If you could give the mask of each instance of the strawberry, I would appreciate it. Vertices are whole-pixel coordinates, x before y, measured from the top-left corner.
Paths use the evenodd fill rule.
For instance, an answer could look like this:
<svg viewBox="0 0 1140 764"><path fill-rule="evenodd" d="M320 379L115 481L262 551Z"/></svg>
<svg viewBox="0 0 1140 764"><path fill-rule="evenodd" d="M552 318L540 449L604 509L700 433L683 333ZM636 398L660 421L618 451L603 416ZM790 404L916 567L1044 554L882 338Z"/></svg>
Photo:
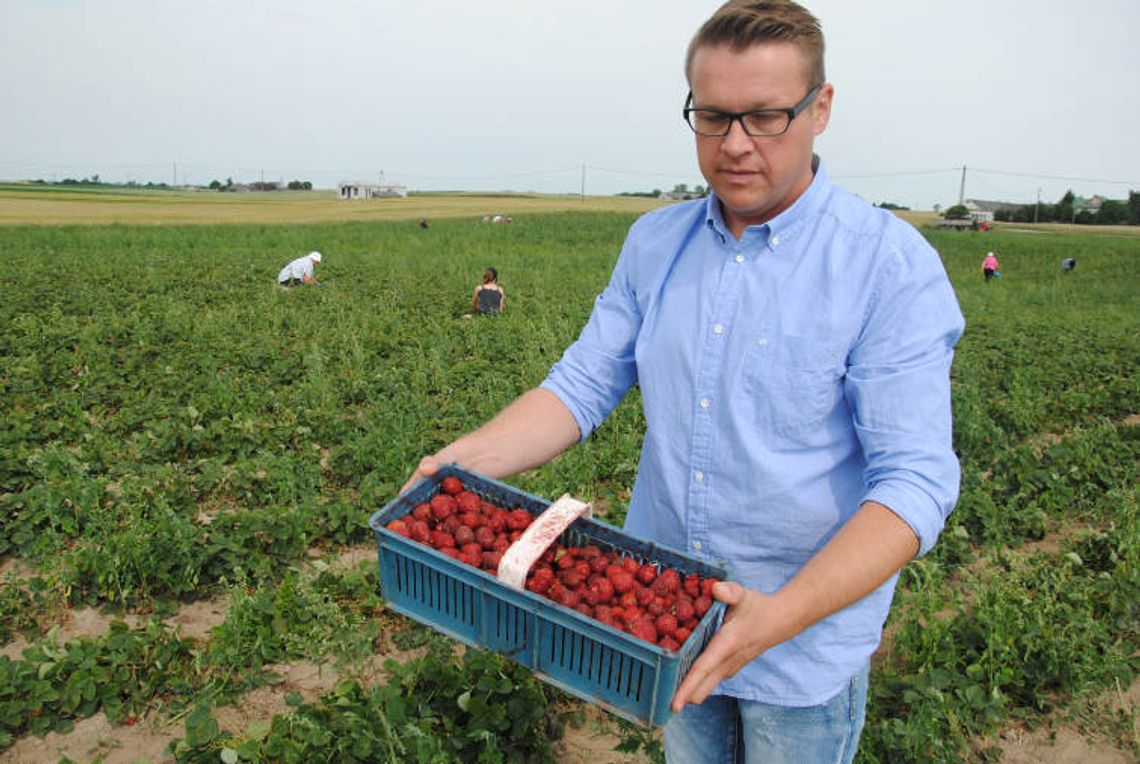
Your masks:
<svg viewBox="0 0 1140 764"><path fill-rule="evenodd" d="M502 552L496 551L484 551L482 555L482 567L493 574L497 574L497 570L501 561L502 556Z"/></svg>
<svg viewBox="0 0 1140 764"><path fill-rule="evenodd" d="M695 599L696 597L700 596L700 577L697 573L692 573L684 579L683 588L686 594Z"/></svg>
<svg viewBox="0 0 1140 764"><path fill-rule="evenodd" d="M439 549L446 547L456 547L456 540L452 535L441 530L436 530L431 532L430 539L430 543L434 548Z"/></svg>
<svg viewBox="0 0 1140 764"><path fill-rule="evenodd" d="M469 543L460 548L461 553L466 556L475 558L477 561L481 561L484 549L479 543ZM477 567L478 562L474 563Z"/></svg>
<svg viewBox="0 0 1140 764"><path fill-rule="evenodd" d="M453 497L447 494L438 494L430 500L431 511L434 518L438 520L442 520L455 512L457 506L456 501Z"/></svg>
<svg viewBox="0 0 1140 764"><path fill-rule="evenodd" d="M712 606L712 600L709 596L703 595L694 600L694 607L697 618L702 618Z"/></svg>
<svg viewBox="0 0 1140 764"><path fill-rule="evenodd" d="M710 578L705 578L701 580L700 587L701 595L709 597L711 599L712 595L711 591L717 580Z"/></svg>
<svg viewBox="0 0 1140 764"><path fill-rule="evenodd" d="M495 536L491 529L486 526L478 527L474 532L475 541L484 549L491 550L495 541Z"/></svg>
<svg viewBox="0 0 1140 764"><path fill-rule="evenodd" d="M526 509L515 509L510 512L507 519L507 527L514 531L519 531L524 530L532 523L532 516Z"/></svg>
<svg viewBox="0 0 1140 764"><path fill-rule="evenodd" d="M461 512L480 512L483 503L479 496L472 492L468 491L463 491L456 496L456 502L458 507Z"/></svg>
<svg viewBox="0 0 1140 764"><path fill-rule="evenodd" d="M632 590L634 585L634 578L630 573L620 566L612 565L606 568L606 576L612 582L614 590L617 594L624 594Z"/></svg>
<svg viewBox="0 0 1140 764"><path fill-rule="evenodd" d="M659 641L658 645L664 649L674 652L680 649L680 645L676 639L670 636L665 636Z"/></svg>
<svg viewBox="0 0 1140 764"><path fill-rule="evenodd" d="M647 607L652 602L656 596L650 588L640 587L635 590L636 601L639 606L643 608Z"/></svg>
<svg viewBox="0 0 1140 764"><path fill-rule="evenodd" d="M589 586L589 591L597 601L593 604L602 603L607 603L613 598L615 591L615 587L612 581L608 578L604 576L596 576L591 579Z"/></svg>
<svg viewBox="0 0 1140 764"><path fill-rule="evenodd" d="M463 489L463 485L459 478L453 476L449 476L442 479L440 486L443 491L448 494L453 495L459 494Z"/></svg>
<svg viewBox="0 0 1140 764"><path fill-rule="evenodd" d="M409 523L409 538L420 543L429 543L430 531L426 522L417 519Z"/></svg>
<svg viewBox="0 0 1140 764"><path fill-rule="evenodd" d="M654 623L658 633L663 636L673 636L678 628L678 623L676 617L667 613L658 615Z"/></svg>
<svg viewBox="0 0 1140 764"><path fill-rule="evenodd" d="M470 528L473 529L483 524L483 519L478 513L472 512L466 512L459 515L459 520L461 524Z"/></svg>
<svg viewBox="0 0 1140 764"><path fill-rule="evenodd" d="M658 639L657 631L653 621L647 618L643 618L633 624L629 632L636 637L652 644L656 644Z"/></svg>
<svg viewBox="0 0 1140 764"><path fill-rule="evenodd" d="M691 630L682 626L679 626L672 635L682 646L691 635Z"/></svg>
<svg viewBox="0 0 1140 764"><path fill-rule="evenodd" d="M583 583L583 578L578 570L573 568L562 571L559 577L562 581L564 586L570 589L577 589Z"/></svg>
<svg viewBox="0 0 1140 764"><path fill-rule="evenodd" d="M636 575L641 566L641 565L634 557L622 557L621 563L629 573Z"/></svg>
<svg viewBox="0 0 1140 764"><path fill-rule="evenodd" d="M645 586L650 586L657 577L658 573L656 567L649 564L645 564L640 566L636 574L636 577L639 582Z"/></svg>
<svg viewBox="0 0 1140 764"><path fill-rule="evenodd" d="M470 527L465 524L461 524L454 532L455 543L460 546L474 542L475 538L475 534L471 527Z"/></svg>
<svg viewBox="0 0 1140 764"><path fill-rule="evenodd" d="M678 621L684 622L694 618L696 614L693 602L687 599L679 599L676 603L674 610Z"/></svg>
<svg viewBox="0 0 1140 764"><path fill-rule="evenodd" d="M410 537L410 531L406 522L401 519L397 519L390 522L386 527L392 532L404 537Z"/></svg>
<svg viewBox="0 0 1140 764"><path fill-rule="evenodd" d="M412 512L414 519L427 522L433 519L430 504L426 503L423 503L416 505Z"/></svg>

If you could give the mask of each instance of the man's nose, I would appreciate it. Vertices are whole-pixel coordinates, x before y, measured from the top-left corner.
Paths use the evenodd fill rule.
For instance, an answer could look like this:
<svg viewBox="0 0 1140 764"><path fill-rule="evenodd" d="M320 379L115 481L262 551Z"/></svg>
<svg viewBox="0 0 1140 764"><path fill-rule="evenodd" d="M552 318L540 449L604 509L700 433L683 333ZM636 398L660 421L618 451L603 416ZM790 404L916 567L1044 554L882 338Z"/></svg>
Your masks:
<svg viewBox="0 0 1140 764"><path fill-rule="evenodd" d="M742 122L742 118L738 117L731 122L728 133L722 138L722 149L727 153L735 155L746 153L753 148L753 142L752 137L745 132Z"/></svg>

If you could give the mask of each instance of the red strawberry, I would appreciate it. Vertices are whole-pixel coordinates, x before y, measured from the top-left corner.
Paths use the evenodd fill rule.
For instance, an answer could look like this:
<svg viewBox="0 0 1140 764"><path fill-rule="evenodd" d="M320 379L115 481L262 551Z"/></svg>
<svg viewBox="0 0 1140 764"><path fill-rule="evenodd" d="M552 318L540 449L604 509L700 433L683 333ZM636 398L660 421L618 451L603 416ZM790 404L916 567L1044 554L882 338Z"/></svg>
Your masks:
<svg viewBox="0 0 1140 764"><path fill-rule="evenodd" d="M519 531L524 530L532 523L532 517L530 513L524 509L519 508L511 511L508 516L507 521L507 527L513 530Z"/></svg>
<svg viewBox="0 0 1140 764"><path fill-rule="evenodd" d="M446 547L456 547L456 539L450 534L440 530L436 530L431 532L430 538L432 546L438 549Z"/></svg>
<svg viewBox="0 0 1140 764"><path fill-rule="evenodd" d="M480 562L482 558L482 554L484 550L482 546L476 542L474 543L465 544L460 550L465 556L474 558ZM474 564L478 565L478 561Z"/></svg>
<svg viewBox="0 0 1140 764"><path fill-rule="evenodd" d="M470 527L465 524L461 524L454 532L455 543L460 546L474 542L475 538L475 534L471 527Z"/></svg>
<svg viewBox="0 0 1140 764"><path fill-rule="evenodd" d="M664 649L674 652L680 649L680 645L674 637L666 636L659 641L658 645Z"/></svg>
<svg viewBox="0 0 1140 764"><path fill-rule="evenodd" d="M610 565L610 561L603 555L599 555L589 559L590 568L592 572L599 573L605 572Z"/></svg>
<svg viewBox="0 0 1140 764"><path fill-rule="evenodd" d="M640 587L635 590L636 601L639 606L643 608L647 607L652 602L656 596L650 588Z"/></svg>
<svg viewBox="0 0 1140 764"><path fill-rule="evenodd" d="M483 503L479 496L472 492L468 491L464 491L455 496L458 507L461 512L480 512Z"/></svg>
<svg viewBox="0 0 1140 764"><path fill-rule="evenodd" d="M577 589L583 583L583 578L578 570L572 568L567 570L562 571L559 577L562 581L564 586L570 589Z"/></svg>
<svg viewBox="0 0 1140 764"><path fill-rule="evenodd" d="M637 580L644 585L649 587L657 577L658 572L655 566L648 564L643 564L638 570L636 574Z"/></svg>
<svg viewBox="0 0 1140 764"><path fill-rule="evenodd" d="M658 639L657 631L653 621L647 618L642 618L633 624L629 631L634 636L655 645Z"/></svg>
<svg viewBox="0 0 1140 764"><path fill-rule="evenodd" d="M580 603L581 599L577 592L566 588L561 588L556 596L556 601L561 604L567 607L574 608Z"/></svg>
<svg viewBox="0 0 1140 764"><path fill-rule="evenodd" d="M701 579L700 585L701 595L711 598L712 596L711 590L717 581L716 579L708 578Z"/></svg>
<svg viewBox="0 0 1140 764"><path fill-rule="evenodd" d="M386 527L392 532L404 537L410 537L410 531L406 522L402 519L397 519L390 522Z"/></svg>
<svg viewBox="0 0 1140 764"><path fill-rule="evenodd" d="M417 519L409 523L409 537L415 541L422 543L429 543L430 531L426 522Z"/></svg>
<svg viewBox="0 0 1140 764"><path fill-rule="evenodd" d="M438 494L432 498L430 503L432 514L437 520L441 520L449 516L455 512L457 507L456 500L448 494Z"/></svg>
<svg viewBox="0 0 1140 764"><path fill-rule="evenodd" d="M682 582L679 574L675 569L667 568L659 576L665 583L666 593L671 594L675 594L680 591Z"/></svg>
<svg viewBox="0 0 1140 764"><path fill-rule="evenodd" d="M632 590L634 585L634 578L630 573L620 566L612 565L606 568L606 575L612 583L615 592L619 594L623 594Z"/></svg>
<svg viewBox="0 0 1140 764"><path fill-rule="evenodd" d="M443 491L448 494L453 495L459 494L463 489L463 485L459 478L453 476L449 476L442 479L440 486Z"/></svg>
<svg viewBox="0 0 1140 764"><path fill-rule="evenodd" d="M495 535L488 526L483 526L476 529L474 532L475 541L484 549L491 550L495 542Z"/></svg>
<svg viewBox="0 0 1140 764"><path fill-rule="evenodd" d="M713 603L711 598L705 595L703 595L695 600L693 604L697 618L702 618L711 607Z"/></svg>
<svg viewBox="0 0 1140 764"><path fill-rule="evenodd" d="M621 563L629 573L636 575L641 566L641 565L634 557L622 557Z"/></svg>
<svg viewBox="0 0 1140 764"><path fill-rule="evenodd" d="M496 551L485 551L482 555L482 567L486 570L496 574L502 557L502 552Z"/></svg>
<svg viewBox="0 0 1140 764"><path fill-rule="evenodd" d="M463 525L473 529L481 525L484 519L477 513L471 512L466 512L459 515L459 522Z"/></svg>
<svg viewBox="0 0 1140 764"><path fill-rule="evenodd" d="M433 519L430 503L423 503L416 505L412 512L414 519L427 522Z"/></svg>
<svg viewBox="0 0 1140 764"><path fill-rule="evenodd" d="M666 613L658 616L655 620L654 624L659 634L663 636L673 636L677 630L678 626L677 619L672 615Z"/></svg>
<svg viewBox="0 0 1140 764"><path fill-rule="evenodd" d="M589 591L594 594L597 602L604 603L611 601L616 590L612 581L608 578L604 576L596 576L590 580Z"/></svg>
<svg viewBox="0 0 1140 764"><path fill-rule="evenodd" d="M692 598L700 597L700 578L698 574L694 573L688 576L684 579L683 588L686 593Z"/></svg>
<svg viewBox="0 0 1140 764"><path fill-rule="evenodd" d="M691 635L691 630L684 627L679 626L672 635L682 646Z"/></svg>
<svg viewBox="0 0 1140 764"><path fill-rule="evenodd" d="M683 622L687 621L695 617L695 609L692 601L685 599L679 599L676 604L674 609L678 621Z"/></svg>

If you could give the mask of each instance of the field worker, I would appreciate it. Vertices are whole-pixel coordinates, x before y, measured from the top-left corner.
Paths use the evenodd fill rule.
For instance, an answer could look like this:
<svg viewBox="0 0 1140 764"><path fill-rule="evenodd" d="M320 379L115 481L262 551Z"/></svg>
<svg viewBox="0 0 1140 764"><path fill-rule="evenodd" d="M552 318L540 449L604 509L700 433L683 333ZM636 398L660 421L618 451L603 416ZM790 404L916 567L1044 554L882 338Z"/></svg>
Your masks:
<svg viewBox="0 0 1140 764"><path fill-rule="evenodd" d="M279 273L277 279L280 286L289 288L303 284L317 284L314 274L316 264L320 263L322 259L321 252L314 251L305 256L294 260L284 267Z"/></svg>
<svg viewBox="0 0 1140 764"><path fill-rule="evenodd" d="M1062 270L1066 272L1069 272L1075 269L1076 265L1076 259L1072 257L1064 259L1061 264Z"/></svg>
<svg viewBox="0 0 1140 764"><path fill-rule="evenodd" d="M989 251L983 260L982 267L985 281L989 281L1000 272L1000 265L993 251Z"/></svg>
<svg viewBox="0 0 1140 764"><path fill-rule="evenodd" d="M497 280L498 276L497 270L492 267L487 267L484 272L481 283L475 287L472 302L472 309L481 314L500 314L504 308L505 298L505 292Z"/></svg>
<svg viewBox="0 0 1140 764"><path fill-rule="evenodd" d="M831 183L813 141L828 126L834 91L824 74L824 41L817 19L802 7L786 0L730 0L699 29L687 49L684 111L710 195L648 212L632 225L611 276L584 328L538 388L526 392L489 422L421 460L406 487L449 461L499 479L542 464L595 431L633 385L639 385L647 428L624 528L631 534L726 564L732 581L716 584L712 595L728 606L725 621L675 692L663 738L668 762L851 762L864 721L870 657L877 648L901 566L931 549L957 499L960 473L952 446L949 370L964 321L940 257L912 226Z"/></svg>

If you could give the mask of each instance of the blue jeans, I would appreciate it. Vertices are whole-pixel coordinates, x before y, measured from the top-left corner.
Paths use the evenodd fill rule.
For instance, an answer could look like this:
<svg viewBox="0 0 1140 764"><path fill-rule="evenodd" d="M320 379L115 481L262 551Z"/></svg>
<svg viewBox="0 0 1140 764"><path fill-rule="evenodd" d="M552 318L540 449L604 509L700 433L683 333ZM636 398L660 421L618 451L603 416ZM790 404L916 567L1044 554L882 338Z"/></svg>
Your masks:
<svg viewBox="0 0 1140 764"><path fill-rule="evenodd" d="M854 757L864 722L870 666L866 666L848 682L846 688L824 704L810 707L786 707L718 695L710 696L701 705L687 705L682 712L671 717L663 730L667 764L849 764Z"/></svg>

